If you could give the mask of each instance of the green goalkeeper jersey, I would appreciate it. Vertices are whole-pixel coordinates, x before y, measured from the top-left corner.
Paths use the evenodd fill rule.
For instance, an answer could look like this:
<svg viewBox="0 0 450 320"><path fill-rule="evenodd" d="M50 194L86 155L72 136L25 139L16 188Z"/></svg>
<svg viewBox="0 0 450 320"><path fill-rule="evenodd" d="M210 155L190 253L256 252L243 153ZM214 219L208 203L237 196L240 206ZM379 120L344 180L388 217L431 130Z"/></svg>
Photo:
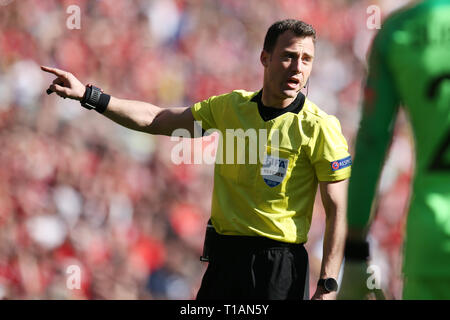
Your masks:
<svg viewBox="0 0 450 320"><path fill-rule="evenodd" d="M369 59L369 71L364 96L363 113L357 138L352 177L349 188L349 227L361 228L367 225L380 173L391 139L396 116L400 105L404 106L409 116L414 135L416 164L407 223L404 257L404 275L427 276L450 276L450 0L429 0L397 12L386 20L373 43Z"/></svg>

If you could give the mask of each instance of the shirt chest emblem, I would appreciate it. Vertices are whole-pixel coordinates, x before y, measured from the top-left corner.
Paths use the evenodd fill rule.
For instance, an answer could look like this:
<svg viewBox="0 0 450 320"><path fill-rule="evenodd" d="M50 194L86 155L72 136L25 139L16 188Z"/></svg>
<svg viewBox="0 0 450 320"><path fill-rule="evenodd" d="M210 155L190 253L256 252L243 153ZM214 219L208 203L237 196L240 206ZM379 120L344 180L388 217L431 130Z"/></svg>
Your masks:
<svg viewBox="0 0 450 320"><path fill-rule="evenodd" d="M289 159L283 158L265 154L261 170L261 175L265 183L270 187L274 187L279 185L284 179L286 175L289 163Z"/></svg>

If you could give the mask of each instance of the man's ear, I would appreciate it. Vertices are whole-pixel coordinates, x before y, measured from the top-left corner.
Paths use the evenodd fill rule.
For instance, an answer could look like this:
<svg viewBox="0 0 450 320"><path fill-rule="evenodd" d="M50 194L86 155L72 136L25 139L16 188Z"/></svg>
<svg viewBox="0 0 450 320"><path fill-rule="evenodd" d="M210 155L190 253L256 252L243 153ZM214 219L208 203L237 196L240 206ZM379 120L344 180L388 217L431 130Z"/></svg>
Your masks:
<svg viewBox="0 0 450 320"><path fill-rule="evenodd" d="M268 62L270 58L270 54L267 51L263 50L262 51L260 56L260 60L262 64L264 67L268 67Z"/></svg>

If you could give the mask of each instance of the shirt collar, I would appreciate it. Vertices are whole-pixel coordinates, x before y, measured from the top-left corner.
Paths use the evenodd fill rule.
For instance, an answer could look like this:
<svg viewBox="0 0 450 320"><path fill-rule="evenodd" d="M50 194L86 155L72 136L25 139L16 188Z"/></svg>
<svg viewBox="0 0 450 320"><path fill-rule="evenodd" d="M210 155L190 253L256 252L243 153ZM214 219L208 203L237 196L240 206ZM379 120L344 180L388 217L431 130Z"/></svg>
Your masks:
<svg viewBox="0 0 450 320"><path fill-rule="evenodd" d="M298 114L302 109L305 102L305 96L300 91L297 96L292 103L285 108L279 108L269 107L265 106L262 102L262 88L250 101L257 103L259 113L261 117L264 121L268 121L274 119L279 116L287 112L290 112Z"/></svg>

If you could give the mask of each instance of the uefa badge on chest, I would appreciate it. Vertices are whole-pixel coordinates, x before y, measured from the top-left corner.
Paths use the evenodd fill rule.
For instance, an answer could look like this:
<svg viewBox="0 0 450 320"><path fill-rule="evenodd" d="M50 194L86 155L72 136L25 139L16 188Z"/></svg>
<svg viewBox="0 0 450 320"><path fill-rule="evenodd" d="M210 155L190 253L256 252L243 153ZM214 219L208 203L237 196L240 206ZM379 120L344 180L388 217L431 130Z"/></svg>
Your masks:
<svg viewBox="0 0 450 320"><path fill-rule="evenodd" d="M284 158L277 157L265 154L264 159L261 170L261 175L265 183L270 187L275 187L279 185L284 179L286 175L288 166L289 164L289 160Z"/></svg>

